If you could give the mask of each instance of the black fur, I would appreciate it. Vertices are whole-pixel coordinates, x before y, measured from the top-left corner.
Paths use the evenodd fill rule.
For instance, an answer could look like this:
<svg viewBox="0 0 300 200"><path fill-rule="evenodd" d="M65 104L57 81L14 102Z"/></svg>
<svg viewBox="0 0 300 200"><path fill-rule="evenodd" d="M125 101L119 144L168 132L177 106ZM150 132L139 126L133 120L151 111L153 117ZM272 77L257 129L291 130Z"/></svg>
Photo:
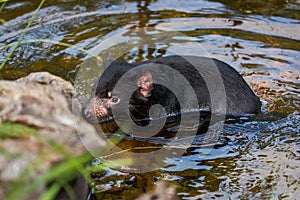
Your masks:
<svg viewBox="0 0 300 200"><path fill-rule="evenodd" d="M220 87L222 84L218 82L217 74L211 73L210 69L216 66L221 76L225 88L226 100L226 113L216 113L219 114L231 115L254 114L259 113L261 109L261 104L259 99L250 88L239 73L229 65L216 59L192 56L183 57L179 56L170 56L133 64L115 61L110 64L95 84L91 98L87 101L83 109L83 117L92 123L101 123L108 120L112 120L113 118L110 106L106 106L107 111L105 116L96 115L95 117L91 112L100 106L107 105L103 102L109 101L109 92L113 92L112 96L121 96L126 93L131 92L130 105L118 109L129 109L131 117L138 125L147 125L148 122L143 123L139 123L140 120L149 118L149 110L152 105L156 104L160 104L165 107L167 115L178 114L181 112L178 99L182 99L187 103L189 100L189 94L185 84L177 80L176 76L165 76L170 74L170 71L153 75L154 82L153 89L149 97L145 97L139 93L138 87L135 91L129 91L125 89L122 91L114 91L115 86L123 75L128 72L132 78L127 84L131 86L135 84L135 80L142 71L136 70L132 70L138 66L147 65L154 66L165 65L179 72L188 82L192 87L197 97L198 103L198 108L189 108L188 105L184 106L184 112L195 109L211 111L211 97L203 75L209 79L211 85L208 87L215 88ZM175 86L180 93L181 97L176 96L170 89L160 84L156 84L156 81L167 81ZM197 70L200 69L201 73Z"/></svg>

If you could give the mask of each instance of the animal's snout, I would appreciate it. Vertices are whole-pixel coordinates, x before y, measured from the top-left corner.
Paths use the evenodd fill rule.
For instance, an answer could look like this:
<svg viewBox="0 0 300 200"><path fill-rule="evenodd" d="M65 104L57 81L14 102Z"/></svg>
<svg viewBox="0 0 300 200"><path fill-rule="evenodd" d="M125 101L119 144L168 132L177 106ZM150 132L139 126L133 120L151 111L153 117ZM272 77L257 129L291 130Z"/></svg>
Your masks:
<svg viewBox="0 0 300 200"><path fill-rule="evenodd" d="M94 98L90 98L82 108L81 115L82 113L82 117L90 123L94 124L99 123L105 119L107 118L111 118L110 113L110 107L108 103L106 102L109 100L104 99L100 99L96 97L92 97Z"/></svg>
<svg viewBox="0 0 300 200"><path fill-rule="evenodd" d="M89 100L83 105L81 112L82 117L87 121L92 124L97 123L98 119L97 121L97 107L98 105L94 98Z"/></svg>
<svg viewBox="0 0 300 200"><path fill-rule="evenodd" d="M94 107L92 108L91 109L91 105L87 104L83 106L81 113L82 117L89 122L92 123L92 124L97 122L97 118Z"/></svg>
<svg viewBox="0 0 300 200"><path fill-rule="evenodd" d="M87 117L91 115L91 113L89 107L85 105L84 107L83 105L82 112L82 117L86 118Z"/></svg>

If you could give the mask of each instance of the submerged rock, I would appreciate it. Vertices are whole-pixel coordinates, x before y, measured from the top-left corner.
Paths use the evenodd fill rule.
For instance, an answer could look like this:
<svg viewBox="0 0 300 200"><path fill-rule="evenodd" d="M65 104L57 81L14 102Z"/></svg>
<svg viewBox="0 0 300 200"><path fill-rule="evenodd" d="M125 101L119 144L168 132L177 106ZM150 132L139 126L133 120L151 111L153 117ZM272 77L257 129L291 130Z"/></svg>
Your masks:
<svg viewBox="0 0 300 200"><path fill-rule="evenodd" d="M0 134L0 151L3 152L0 156L0 199L4 198L11 183L17 179L25 170L29 170L29 174L24 182L24 184L29 182L45 172L55 165L65 160L67 155L74 157L81 155L87 152L86 145L91 149L99 150L105 143L95 132L94 127L84 121L76 114L80 109L80 104L73 99L74 91L72 84L60 78L45 72L33 73L26 77L13 81L0 80L0 123L1 127L6 127L8 131L2 130ZM55 147L59 146L63 148L65 153ZM14 134L15 130L18 134Z"/></svg>
<svg viewBox="0 0 300 200"><path fill-rule="evenodd" d="M144 194L135 200L154 200L152 199L161 200L177 200L179 199L177 195L175 186L173 186L166 182L161 182L163 181L159 182L158 183L156 186L154 191L146 194Z"/></svg>

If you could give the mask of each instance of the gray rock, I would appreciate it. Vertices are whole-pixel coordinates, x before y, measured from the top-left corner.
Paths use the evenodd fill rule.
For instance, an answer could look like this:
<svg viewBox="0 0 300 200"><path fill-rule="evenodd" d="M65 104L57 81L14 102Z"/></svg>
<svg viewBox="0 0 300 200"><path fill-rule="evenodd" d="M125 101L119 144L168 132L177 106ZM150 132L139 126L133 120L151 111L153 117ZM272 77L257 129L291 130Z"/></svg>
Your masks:
<svg viewBox="0 0 300 200"><path fill-rule="evenodd" d="M98 152L105 144L104 140L97 134L93 126L82 120L78 113L80 113L80 104L73 98L75 93L72 84L60 78L45 72L40 72L31 74L26 77L13 81L0 80L0 122L7 122L21 124L37 129L41 133L37 136L30 134L23 137L15 137L7 136L1 137L0 150L6 153L0 155L0 199L3 199L10 184L15 180L26 170L30 169L30 175L25 182L29 182L52 167L66 159L64 155L51 146L53 142L63 147L71 156L78 156L87 152L87 144L89 150L94 149ZM43 185L41 188L37 193L43 192ZM33 162L39 163L33 167ZM17 156L6 156L9 155L19 155ZM31 194L36 198L35 194Z"/></svg>

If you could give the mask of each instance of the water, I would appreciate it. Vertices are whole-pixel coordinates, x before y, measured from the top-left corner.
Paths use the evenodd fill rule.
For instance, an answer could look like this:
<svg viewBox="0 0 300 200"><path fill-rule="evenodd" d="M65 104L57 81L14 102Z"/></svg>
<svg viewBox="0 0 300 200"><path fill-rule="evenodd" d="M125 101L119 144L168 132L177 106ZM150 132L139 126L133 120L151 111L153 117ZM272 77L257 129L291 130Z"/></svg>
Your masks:
<svg viewBox="0 0 300 200"><path fill-rule="evenodd" d="M300 2L296 0L284 1L229 1L224 0L214 1L184 1L180 0L166 1L161 0L151 1L126 1L52 1L45 4L24 37L24 44L20 45L0 73L0 79L15 79L36 71L48 71L73 82L78 90L78 98L83 102L89 94L91 85L101 71L102 63L92 55L100 55L104 61L109 52L121 61L135 62L178 53L188 55L197 55L214 57L231 64L245 79L263 101L263 113L252 121L225 125L220 144L214 148L205 156L201 156L203 149L197 143L180 157L164 160L165 166L155 171L144 173L132 173L116 170L107 170L93 174L94 196L98 199L131 199L152 188L156 180L166 180L175 184L181 198L188 199L297 199L300 192L300 137L299 133L300 117L300 52ZM39 3L35 1L16 1L7 2L1 13L0 47L17 41ZM2 62L12 48L0 49L0 61ZM60 45L49 40L75 45L77 48ZM123 144L130 147L134 141L130 140L129 144ZM40 39L47 39L48 41L36 42ZM89 54L78 47L88 50Z"/></svg>

